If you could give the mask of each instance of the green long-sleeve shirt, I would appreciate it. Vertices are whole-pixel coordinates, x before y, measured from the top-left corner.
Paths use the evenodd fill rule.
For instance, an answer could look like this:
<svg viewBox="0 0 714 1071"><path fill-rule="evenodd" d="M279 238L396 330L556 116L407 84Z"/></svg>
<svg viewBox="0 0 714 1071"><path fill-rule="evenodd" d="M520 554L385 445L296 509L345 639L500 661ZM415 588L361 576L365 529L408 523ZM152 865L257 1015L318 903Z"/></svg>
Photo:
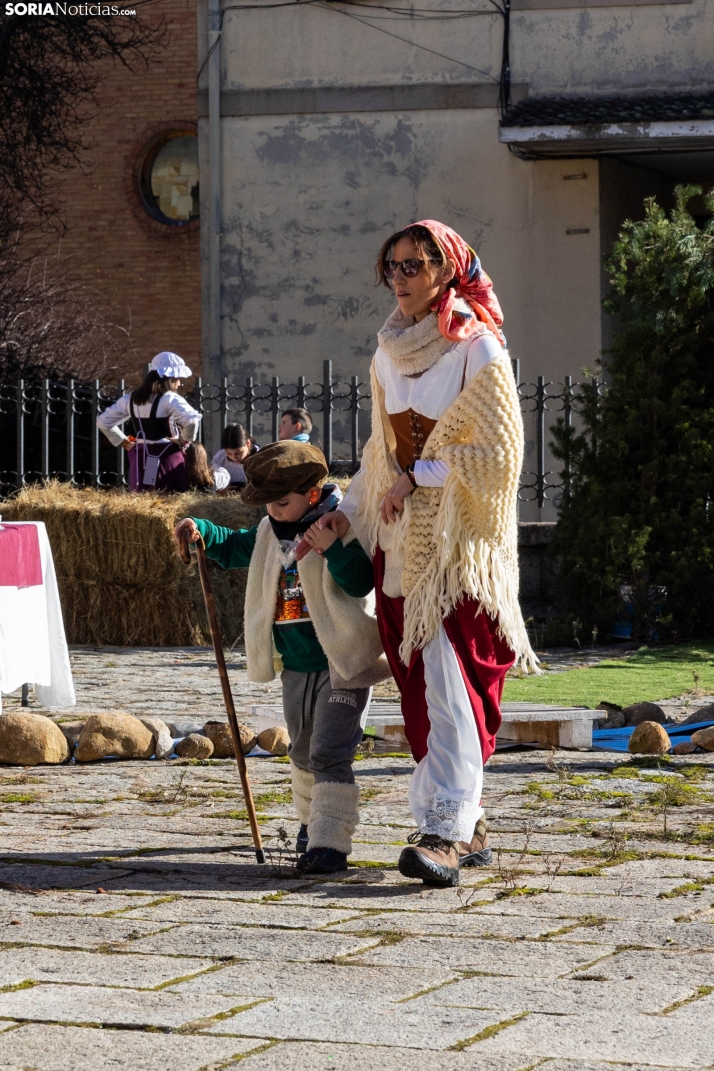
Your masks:
<svg viewBox="0 0 714 1071"><path fill-rule="evenodd" d="M286 669L305 673L326 670L329 664L310 620L297 621L288 624L274 625L273 630L274 642ZM372 563L356 539L345 545L338 539L323 553L327 567L334 581L350 596L362 598L372 590L374 583ZM249 567L257 537L257 526L250 529L237 531L216 525L206 519L194 518L205 544L207 555L225 569ZM277 600L277 590L273 596Z"/></svg>

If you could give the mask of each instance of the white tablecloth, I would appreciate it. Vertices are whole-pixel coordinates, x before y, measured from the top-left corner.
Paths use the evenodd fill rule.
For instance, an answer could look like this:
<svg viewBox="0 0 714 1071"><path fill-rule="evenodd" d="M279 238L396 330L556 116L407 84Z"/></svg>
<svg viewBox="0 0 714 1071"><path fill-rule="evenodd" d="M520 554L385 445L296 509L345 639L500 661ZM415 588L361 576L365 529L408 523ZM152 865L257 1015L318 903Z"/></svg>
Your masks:
<svg viewBox="0 0 714 1071"><path fill-rule="evenodd" d="M73 706L76 701L51 548L44 523L38 522L23 522L35 524L38 534L43 580L43 584L26 588L0 586L0 693L8 693L27 683L34 684L38 701L45 707L60 707Z"/></svg>

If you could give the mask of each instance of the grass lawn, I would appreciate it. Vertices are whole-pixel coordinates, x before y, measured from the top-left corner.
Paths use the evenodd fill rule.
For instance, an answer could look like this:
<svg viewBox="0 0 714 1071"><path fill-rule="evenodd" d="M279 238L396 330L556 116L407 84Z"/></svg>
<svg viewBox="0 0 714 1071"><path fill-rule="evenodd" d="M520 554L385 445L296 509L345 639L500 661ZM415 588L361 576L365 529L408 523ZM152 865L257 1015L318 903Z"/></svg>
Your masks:
<svg viewBox="0 0 714 1071"><path fill-rule="evenodd" d="M540 702L566 706L586 706L594 709L602 700L624 706L639 701L665 699L684 694L697 688L706 693L714 693L714 643L704 643L649 649L644 646L627 658L603 661L595 666L523 678L506 678L503 701Z"/></svg>

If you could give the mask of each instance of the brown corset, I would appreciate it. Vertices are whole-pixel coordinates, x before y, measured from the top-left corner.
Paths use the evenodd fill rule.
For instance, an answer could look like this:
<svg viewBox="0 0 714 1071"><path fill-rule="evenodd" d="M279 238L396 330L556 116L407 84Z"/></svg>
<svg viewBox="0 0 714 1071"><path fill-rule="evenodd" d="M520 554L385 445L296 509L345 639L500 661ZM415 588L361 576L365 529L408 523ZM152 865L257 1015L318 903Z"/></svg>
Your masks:
<svg viewBox="0 0 714 1071"><path fill-rule="evenodd" d="M396 456L399 466L404 470L412 462L420 458L426 441L437 421L417 413L411 408L403 412L389 415L389 420L396 439Z"/></svg>

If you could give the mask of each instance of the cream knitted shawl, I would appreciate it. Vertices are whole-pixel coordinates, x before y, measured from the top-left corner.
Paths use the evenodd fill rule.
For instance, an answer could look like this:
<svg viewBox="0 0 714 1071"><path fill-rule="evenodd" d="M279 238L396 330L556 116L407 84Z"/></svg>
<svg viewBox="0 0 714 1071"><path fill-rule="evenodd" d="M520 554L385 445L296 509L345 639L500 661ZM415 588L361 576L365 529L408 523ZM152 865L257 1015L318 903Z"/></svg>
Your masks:
<svg viewBox="0 0 714 1071"><path fill-rule="evenodd" d="M396 525L382 526L378 506L399 473L393 454L395 442L384 401L384 392L372 368L373 432L364 450L361 469L364 486L358 522L360 536L374 550L378 543L384 547L386 534L391 551L405 557L401 586L404 597L404 636L399 655L407 664L413 650L421 648L438 633L438 628L464 594L478 600L486 611L498 620L499 633L527 669L537 667L537 659L529 642L518 600L517 496L523 449L523 429L519 403L508 354L506 350L481 369L437 422L423 449L423 460L446 460L451 468L443 488L418 487L408 499Z"/></svg>

